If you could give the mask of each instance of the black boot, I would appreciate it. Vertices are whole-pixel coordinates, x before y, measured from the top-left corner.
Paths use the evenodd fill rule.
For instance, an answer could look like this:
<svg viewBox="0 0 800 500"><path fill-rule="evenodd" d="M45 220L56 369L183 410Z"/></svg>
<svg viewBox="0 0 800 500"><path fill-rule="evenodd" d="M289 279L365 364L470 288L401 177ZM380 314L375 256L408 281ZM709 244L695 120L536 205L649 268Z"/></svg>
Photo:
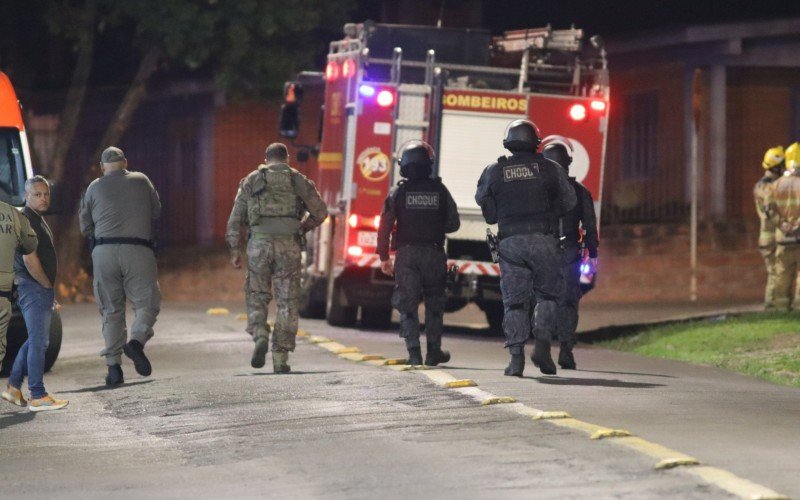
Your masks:
<svg viewBox="0 0 800 500"><path fill-rule="evenodd" d="M409 357L407 364L414 366L418 366L423 364L422 355L420 346L416 346L418 347L408 348Z"/></svg>
<svg viewBox="0 0 800 500"><path fill-rule="evenodd" d="M123 384L124 382L123 372L120 364L108 365L108 373L105 379L106 386L117 386Z"/></svg>
<svg viewBox="0 0 800 500"><path fill-rule="evenodd" d="M543 374L550 375L555 375L557 371L556 366L551 356L550 349L551 351L551 344L549 340L541 340L537 339L535 342L534 352L531 358L534 363L540 370Z"/></svg>
<svg viewBox="0 0 800 500"><path fill-rule="evenodd" d="M149 376L152 372L151 364L144 352L144 346L138 340L130 340L123 348L123 353L133 361L136 372L140 375L145 376Z"/></svg>
<svg viewBox="0 0 800 500"><path fill-rule="evenodd" d="M573 345L572 342L560 342L560 350L558 360L558 365L563 369L569 369L574 370L576 369L576 365L572 350Z"/></svg>
<svg viewBox="0 0 800 500"><path fill-rule="evenodd" d="M517 350L511 351L511 360L507 368L505 369L504 374L506 376L511 376L522 377L524 369L525 362L524 349L521 348Z"/></svg>
<svg viewBox="0 0 800 500"><path fill-rule="evenodd" d="M445 363L451 360L450 352L446 350L442 350L440 344L427 344L427 348L425 360L425 365L431 366L435 366L441 363Z"/></svg>

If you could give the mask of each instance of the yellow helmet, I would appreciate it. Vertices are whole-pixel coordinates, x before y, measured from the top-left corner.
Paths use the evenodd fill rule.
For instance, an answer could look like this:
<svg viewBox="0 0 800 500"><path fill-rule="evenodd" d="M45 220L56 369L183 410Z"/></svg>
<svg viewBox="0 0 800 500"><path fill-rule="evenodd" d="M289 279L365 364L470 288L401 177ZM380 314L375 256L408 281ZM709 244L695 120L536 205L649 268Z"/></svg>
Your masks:
<svg viewBox="0 0 800 500"><path fill-rule="evenodd" d="M785 154L783 146L777 146L769 149L765 154L764 159L762 163L762 167L766 170L768 170L778 166L785 161Z"/></svg>
<svg viewBox="0 0 800 500"><path fill-rule="evenodd" d="M796 142L787 147L785 153L786 164L788 169L793 169L800 168L800 143Z"/></svg>

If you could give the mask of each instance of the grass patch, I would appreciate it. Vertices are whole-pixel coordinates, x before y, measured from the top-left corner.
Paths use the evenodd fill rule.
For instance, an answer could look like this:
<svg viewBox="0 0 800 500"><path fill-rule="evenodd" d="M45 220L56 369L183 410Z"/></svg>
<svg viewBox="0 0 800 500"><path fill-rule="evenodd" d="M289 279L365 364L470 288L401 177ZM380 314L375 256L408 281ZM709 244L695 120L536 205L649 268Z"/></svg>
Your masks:
<svg viewBox="0 0 800 500"><path fill-rule="evenodd" d="M649 328L633 335L600 343L604 347L655 357L673 359L718 367L761 378L780 384L800 387L800 315L791 313L754 313L708 320L699 320Z"/></svg>

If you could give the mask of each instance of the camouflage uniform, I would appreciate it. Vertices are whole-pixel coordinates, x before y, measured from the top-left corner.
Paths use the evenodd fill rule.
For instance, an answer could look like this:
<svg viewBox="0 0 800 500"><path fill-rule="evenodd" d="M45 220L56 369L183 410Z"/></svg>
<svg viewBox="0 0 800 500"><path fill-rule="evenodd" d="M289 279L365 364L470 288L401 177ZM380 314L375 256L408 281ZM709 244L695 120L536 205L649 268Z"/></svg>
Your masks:
<svg viewBox="0 0 800 500"><path fill-rule="evenodd" d="M764 301L765 309L769 310L775 308L774 299L774 291L776 275L775 271L776 237L776 228L773 222L770 220L765 211L767 197L772 191L774 187L774 181L779 177L769 172L763 178L758 181L754 187L753 192L756 210L760 223L760 229L758 241L759 250L764 260L767 273L767 281L765 289L765 296Z"/></svg>
<svg viewBox="0 0 800 500"><path fill-rule="evenodd" d="M321 224L327 216L327 208L313 182L285 163L274 162L261 165L241 181L227 225L226 240L233 256L239 256L241 233L245 225L248 229L247 258L247 271L245 285L248 320L246 331L252 335L255 342L260 338L269 339L270 330L267 321L269 303L273 297L272 287L277 300L277 315L272 342L273 352L286 353L294 350L298 322L301 270L301 234ZM302 218L307 211L308 217Z"/></svg>
<svg viewBox="0 0 800 500"><path fill-rule="evenodd" d="M790 310L794 300L794 309L800 308L799 290L797 276L800 263L800 169L791 170L791 175L781 177L774 182L774 188L766 197L767 212L771 221L777 228L777 248L775 254L775 284L774 299L775 307L780 310Z"/></svg>
<svg viewBox="0 0 800 500"><path fill-rule="evenodd" d="M16 209L10 205L0 201L0 364L6 355L6 339L7 331L12 314L12 306L10 300L10 296L14 280L14 265L15 251L27 255L35 251L38 245L38 239L27 218Z"/></svg>

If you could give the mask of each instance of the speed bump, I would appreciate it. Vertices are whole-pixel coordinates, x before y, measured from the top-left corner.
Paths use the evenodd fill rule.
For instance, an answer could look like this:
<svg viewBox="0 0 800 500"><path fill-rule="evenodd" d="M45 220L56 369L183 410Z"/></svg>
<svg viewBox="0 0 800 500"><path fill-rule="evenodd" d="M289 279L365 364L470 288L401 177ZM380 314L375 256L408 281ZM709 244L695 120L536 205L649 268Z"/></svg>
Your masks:
<svg viewBox="0 0 800 500"><path fill-rule="evenodd" d="M608 438L619 437L627 437L632 435L629 431L620 429L605 429L596 431L589 439L595 440L599 440Z"/></svg>
<svg viewBox="0 0 800 500"><path fill-rule="evenodd" d="M535 420L548 420L552 419L573 418L570 414L564 411L540 411L532 418Z"/></svg>
<svg viewBox="0 0 800 500"><path fill-rule="evenodd" d="M360 353L360 349L356 347L343 347L332 351L334 355L335 354L338 355L356 353Z"/></svg>
<svg viewBox="0 0 800 500"><path fill-rule="evenodd" d="M363 355L362 361L371 361L384 360L384 357L380 355Z"/></svg>
<svg viewBox="0 0 800 500"><path fill-rule="evenodd" d="M354 352L349 352L347 353L339 354L339 357L350 360L351 361L359 362L363 361L365 356L362 354Z"/></svg>
<svg viewBox="0 0 800 500"><path fill-rule="evenodd" d="M678 457L676 458L670 458L664 459L658 462L654 467L656 470L670 469L681 466L689 466L700 465L700 463L697 459L690 457Z"/></svg>
<svg viewBox="0 0 800 500"><path fill-rule="evenodd" d="M332 340L326 337L318 336L311 336L308 341L312 343L313 344L318 344L332 342Z"/></svg>
<svg viewBox="0 0 800 500"><path fill-rule="evenodd" d="M389 358L391 359L386 359L385 365L406 365L407 363L407 359L397 358Z"/></svg>
<svg viewBox="0 0 800 500"><path fill-rule="evenodd" d="M503 397L490 397L483 400L481 404L484 406L499 404L506 404L518 402L516 398L508 396Z"/></svg>
<svg viewBox="0 0 800 500"><path fill-rule="evenodd" d="M210 308L205 312L209 315L226 315L230 314L230 311L226 308Z"/></svg>
<svg viewBox="0 0 800 500"><path fill-rule="evenodd" d="M248 315L246 314L240 314L236 316L236 320L239 321L247 321L248 317Z"/></svg>
<svg viewBox="0 0 800 500"><path fill-rule="evenodd" d="M443 387L448 388L474 387L478 385L476 382L470 379L462 379L460 380L455 380L444 383Z"/></svg>

